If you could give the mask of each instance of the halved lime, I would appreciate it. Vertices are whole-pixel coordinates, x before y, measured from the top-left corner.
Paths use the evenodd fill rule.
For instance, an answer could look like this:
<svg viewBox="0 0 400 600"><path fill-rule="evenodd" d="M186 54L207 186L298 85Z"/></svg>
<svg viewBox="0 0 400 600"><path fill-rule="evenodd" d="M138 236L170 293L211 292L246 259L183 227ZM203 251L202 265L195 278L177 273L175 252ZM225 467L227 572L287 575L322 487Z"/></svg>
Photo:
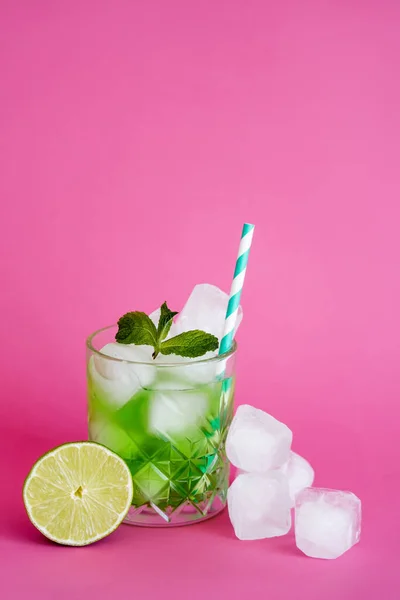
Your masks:
<svg viewBox="0 0 400 600"><path fill-rule="evenodd" d="M24 502L29 518L37 529L48 538L60 544L75 546L83 546L104 538L117 528L127 514L133 498L133 486L131 474L125 462L117 455L104 446L91 442L77 442L65 444L56 448L43 456L35 463L25 482L23 493Z"/></svg>

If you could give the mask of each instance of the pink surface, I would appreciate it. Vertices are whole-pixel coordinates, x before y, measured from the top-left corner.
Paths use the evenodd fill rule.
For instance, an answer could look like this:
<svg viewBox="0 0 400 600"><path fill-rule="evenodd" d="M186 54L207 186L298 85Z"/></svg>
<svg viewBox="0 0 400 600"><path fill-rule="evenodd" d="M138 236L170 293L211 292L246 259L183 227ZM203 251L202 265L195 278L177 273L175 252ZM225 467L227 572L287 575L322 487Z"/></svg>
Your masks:
<svg viewBox="0 0 400 600"><path fill-rule="evenodd" d="M400 597L398 560L399 426L399 260L400 174L399 2L391 1L177 1L10 1L1 2L1 253L2 367L0 439L2 458L0 563L2 598L78 599L85 598L221 598L394 599ZM294 447L315 465L318 485L352 489L363 501L364 519L361 545L332 563L308 559L296 550L292 536L246 544L235 539L226 514L203 524L176 530L147 530L123 526L107 540L83 549L59 548L47 542L27 521L20 497L23 480L35 458L56 444L85 437L84 336L130 309L152 310L164 300L179 309L195 282L208 281L229 289L242 221L257 224L243 300L245 319L241 329L237 400L265 408L294 429Z"/></svg>

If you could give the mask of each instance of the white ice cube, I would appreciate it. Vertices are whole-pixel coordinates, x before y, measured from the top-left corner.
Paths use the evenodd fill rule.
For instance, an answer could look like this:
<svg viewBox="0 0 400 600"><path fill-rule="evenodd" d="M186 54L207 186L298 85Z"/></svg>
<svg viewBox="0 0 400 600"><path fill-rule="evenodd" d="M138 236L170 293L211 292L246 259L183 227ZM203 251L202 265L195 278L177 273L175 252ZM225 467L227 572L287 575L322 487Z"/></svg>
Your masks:
<svg viewBox="0 0 400 600"><path fill-rule="evenodd" d="M100 352L105 355L118 360L110 360L98 354L94 354L89 361L89 372L94 385L107 402L118 408L124 404L141 388L150 385L155 376L154 366L143 364L152 361L151 355L152 349L148 346L140 346L120 344L115 342L105 345ZM133 361L132 363L126 361Z"/></svg>
<svg viewBox="0 0 400 600"><path fill-rule="evenodd" d="M175 390L173 391L154 391L151 401L149 419L149 429L153 433L167 437L171 436L183 436L190 432L191 428L198 426L205 417L208 407L208 398L207 394L192 390Z"/></svg>
<svg viewBox="0 0 400 600"><path fill-rule="evenodd" d="M307 488L297 497L295 512L295 528L296 544L299 549L308 556L316 558L333 559L339 557L359 541L361 528L361 500L351 492L320 488Z"/></svg>
<svg viewBox="0 0 400 600"><path fill-rule="evenodd" d="M289 460L292 437L292 432L288 427L267 413L250 405L240 405L230 427L226 443L226 450L228 458L233 465L245 471L255 473L265 473L272 469L276 469L282 466Z"/></svg>
<svg viewBox="0 0 400 600"><path fill-rule="evenodd" d="M98 354L94 355L95 359L96 369L102 376L113 380L125 375L129 369L138 377L145 373L145 378L149 377L147 366L142 364L129 364L129 362L120 362L123 361L132 361L135 363L152 363L152 353L153 349L149 346L140 346L132 344L122 344L117 342L113 342L105 345L100 351L101 354L119 360L111 361Z"/></svg>
<svg viewBox="0 0 400 600"><path fill-rule="evenodd" d="M287 480L283 474L277 471L266 474L242 473L234 481L228 491L228 506L229 516L237 537L242 540L254 540L285 535L291 528L290 499Z"/></svg>
<svg viewBox="0 0 400 600"><path fill-rule="evenodd" d="M216 286L209 284L198 284L194 288L183 309L178 315L176 319L176 328L179 333L190 330L199 329L212 334L221 339L223 332L226 313L229 299L228 295ZM237 319L235 327L235 334L242 319L242 308L239 307Z"/></svg>
<svg viewBox="0 0 400 600"><path fill-rule="evenodd" d="M311 465L303 457L292 451L290 453L289 459L280 469L283 474L288 478L289 489L292 505L294 506L296 498L301 491L306 488L312 486L314 479L314 471Z"/></svg>
<svg viewBox="0 0 400 600"><path fill-rule="evenodd" d="M165 387L172 389L191 389L200 385L215 382L217 375L217 367L220 361L210 361L210 359L215 358L216 353L212 352L208 352L202 356L197 358L183 357L175 354L167 355L159 354L156 358L154 363L158 365L163 364L163 366L159 369L160 379L154 383L158 389L163 389L165 380ZM170 367L164 365L171 365Z"/></svg>
<svg viewBox="0 0 400 600"><path fill-rule="evenodd" d="M185 375L188 381L192 382L194 384L207 384L216 381L217 373L217 368L221 361L211 361L209 360L216 357L216 353L211 351L196 359L186 359L191 363L185 367Z"/></svg>

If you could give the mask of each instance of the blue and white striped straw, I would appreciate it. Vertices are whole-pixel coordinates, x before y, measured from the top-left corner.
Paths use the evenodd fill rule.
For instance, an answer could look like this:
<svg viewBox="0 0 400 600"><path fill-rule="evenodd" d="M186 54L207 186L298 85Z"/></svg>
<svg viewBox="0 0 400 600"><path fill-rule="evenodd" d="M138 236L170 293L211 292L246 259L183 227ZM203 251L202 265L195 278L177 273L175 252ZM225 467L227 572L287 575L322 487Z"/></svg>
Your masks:
<svg viewBox="0 0 400 600"><path fill-rule="evenodd" d="M222 354L230 350L233 341L237 316L248 260L251 245L254 231L254 225L246 223L243 226L237 259L229 299L225 320L224 330L219 349L219 354Z"/></svg>

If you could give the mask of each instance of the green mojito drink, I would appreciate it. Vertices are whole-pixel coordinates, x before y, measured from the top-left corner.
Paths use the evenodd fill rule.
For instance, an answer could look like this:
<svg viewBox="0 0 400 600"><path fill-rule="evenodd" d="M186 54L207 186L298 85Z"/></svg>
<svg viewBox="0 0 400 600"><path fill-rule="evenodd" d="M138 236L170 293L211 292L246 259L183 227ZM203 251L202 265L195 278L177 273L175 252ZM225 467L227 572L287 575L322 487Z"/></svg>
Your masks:
<svg viewBox="0 0 400 600"><path fill-rule="evenodd" d="M88 339L88 386L89 438L108 447L119 455L127 464L132 476L134 490L133 501L126 522L139 525L181 525L211 517L223 509L226 503L229 474L229 468L225 453L225 442L233 411L235 380L235 342L226 354L218 355L219 338L221 337L228 296L213 286L197 285L180 315L172 312L165 305L146 319L150 318L159 337L149 340L138 326L149 326L142 313L129 313L114 326L98 331ZM148 342L144 344L131 343L131 339Z"/></svg>

